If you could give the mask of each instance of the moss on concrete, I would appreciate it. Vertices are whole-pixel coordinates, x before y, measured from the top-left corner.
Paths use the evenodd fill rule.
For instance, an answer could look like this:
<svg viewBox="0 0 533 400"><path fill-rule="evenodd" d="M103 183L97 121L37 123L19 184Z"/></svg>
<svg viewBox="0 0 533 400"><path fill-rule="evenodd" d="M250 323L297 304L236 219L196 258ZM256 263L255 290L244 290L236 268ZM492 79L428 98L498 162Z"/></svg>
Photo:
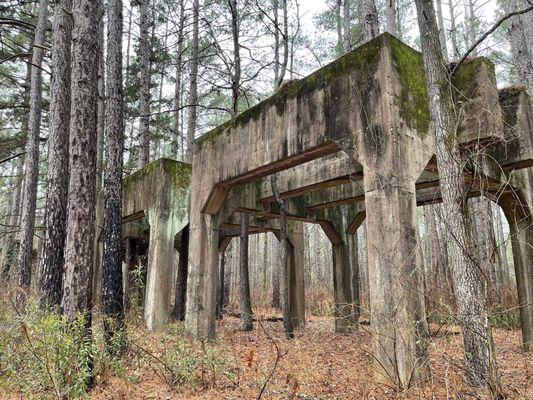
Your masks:
<svg viewBox="0 0 533 400"><path fill-rule="evenodd" d="M232 129L246 124L251 120L258 120L264 112L272 106L276 106L276 111L280 116L284 111L288 101L321 89L354 73L356 78L360 82L370 79L377 67L379 59L380 50L390 35L382 35L366 43L353 51L348 53L331 63L300 80L290 82L282 87L279 91L270 97L200 137L195 142L200 146L207 143L212 143L220 136L224 134L229 135Z"/></svg>
<svg viewBox="0 0 533 400"><path fill-rule="evenodd" d="M123 183L123 190L127 191L135 184L140 182L149 177L157 178L158 171L168 173L173 183L174 184L181 188L186 188L190 186L190 182L192 170L191 164L170 159L162 158L152 162L130 175L124 178Z"/></svg>
<svg viewBox="0 0 533 400"><path fill-rule="evenodd" d="M476 75L480 72L480 69L484 67L489 70L489 74L494 75L494 66L491 61L484 57L476 57L468 60L461 64L458 70L452 75L452 85L454 89L455 101L469 101L475 94L478 89L478 79L476 79ZM449 67L450 70L454 70L455 64L451 63Z"/></svg>
<svg viewBox="0 0 533 400"><path fill-rule="evenodd" d="M387 34L387 38L391 51L393 61L393 65L396 69L399 75L401 86L401 93L399 99L400 115L410 128L416 129L421 136L425 136L429 131L430 116L429 111L427 87L424 72L422 57L420 53L405 44L393 36Z"/></svg>

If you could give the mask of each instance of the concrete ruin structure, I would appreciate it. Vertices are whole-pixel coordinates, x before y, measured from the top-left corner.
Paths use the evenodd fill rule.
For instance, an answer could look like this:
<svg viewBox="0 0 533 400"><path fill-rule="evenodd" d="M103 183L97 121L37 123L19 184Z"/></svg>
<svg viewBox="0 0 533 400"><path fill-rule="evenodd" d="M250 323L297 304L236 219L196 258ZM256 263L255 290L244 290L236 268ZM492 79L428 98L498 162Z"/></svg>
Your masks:
<svg viewBox="0 0 533 400"><path fill-rule="evenodd" d="M128 285L132 253L138 252L145 239L148 243L146 277L144 295L144 319L147 327L151 330L160 330L166 327L170 319L172 290L174 271L174 250L180 242L179 235L189 222L189 204L191 169L191 164L163 158L149 164L124 179L123 186L123 237L126 243L123 268L124 284ZM102 264L101 259L102 251L101 232L97 233L96 256L95 283L101 282ZM103 217L103 193L100 193L98 202L97 225L101 231ZM94 287L95 298L100 299L100 287ZM131 246L132 242L137 245Z"/></svg>
<svg viewBox="0 0 533 400"><path fill-rule="evenodd" d="M440 202L439 176L435 158L435 142L430 130L428 100L421 55L389 34L383 34L305 78L285 85L274 95L196 140L193 159L190 193L189 227L190 231L188 284L185 330L198 339L214 339L219 255L231 237L237 235L241 212L250 214L250 233L279 231L279 211L270 182L270 175L276 174L279 192L287 204L292 258L289 270L290 302L293 319L303 324L305 297L303 287L302 222L319 224L331 242L333 251L335 314L335 329L339 332L352 331L356 323L351 305L358 301L353 286L358 274L354 267L351 237L366 218L371 321L376 367L383 378L405 387L427 377L428 366L424 337L427 330L423 297L417 206ZM466 61L453 76L454 98L459 120L458 137L464 150L464 178L469 190L468 196L485 195L502 206L509 222L520 306L524 346L528 351L533 349L533 112L530 98L519 88L498 91L492 64L482 57ZM148 211L151 229L150 246L162 246L154 236L162 234L164 244L186 222ZM162 280L168 270L151 279L167 291L169 285ZM154 312L152 327L165 322L167 318ZM127 209L132 215L145 208L139 204ZM156 250L150 249L153 264ZM138 188L153 194L152 188ZM165 301L157 301L162 306L169 306Z"/></svg>

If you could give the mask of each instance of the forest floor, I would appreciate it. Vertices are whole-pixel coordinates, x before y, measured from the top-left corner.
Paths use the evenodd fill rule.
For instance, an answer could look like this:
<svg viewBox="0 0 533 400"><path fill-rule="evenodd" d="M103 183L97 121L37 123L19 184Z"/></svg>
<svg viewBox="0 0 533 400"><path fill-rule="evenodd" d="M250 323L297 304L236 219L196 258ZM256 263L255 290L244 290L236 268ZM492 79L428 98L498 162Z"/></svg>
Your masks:
<svg viewBox="0 0 533 400"><path fill-rule="evenodd" d="M401 393L376 380L371 353L371 336L367 325L362 325L357 333L343 335L333 333L333 319L326 317L308 317L305 329L297 330L295 340L285 340L281 322L256 322L252 332L238 332L239 319L226 316L217 326L218 340L212 345L200 345L182 340L181 324L175 324L165 333L150 333L140 327L127 332L133 343L119 368L110 369L97 377L96 384L90 395L93 400L108 399L257 399L262 391L262 399L480 399L491 397L467 386L464 381L465 372L462 351L462 339L458 327L431 325L431 339L429 350L431 360L432 378L424 384ZM504 395L509 399L533 399L533 354L524 352L521 347L521 333L517 330L494 329L494 337L498 364Z"/></svg>

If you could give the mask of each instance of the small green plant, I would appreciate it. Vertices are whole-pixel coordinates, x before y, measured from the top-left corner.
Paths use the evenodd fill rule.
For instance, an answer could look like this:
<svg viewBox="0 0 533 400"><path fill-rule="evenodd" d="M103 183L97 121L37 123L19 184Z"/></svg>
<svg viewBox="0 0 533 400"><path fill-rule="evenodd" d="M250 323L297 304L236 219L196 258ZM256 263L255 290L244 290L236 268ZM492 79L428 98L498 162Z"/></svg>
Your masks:
<svg viewBox="0 0 533 400"><path fill-rule="evenodd" d="M168 380L170 381L173 387L177 388L186 385L196 385L197 381L195 371L199 363L198 359L188 344L179 337L178 338L170 349L167 350L163 359L167 373L170 375Z"/></svg>
<svg viewBox="0 0 533 400"><path fill-rule="evenodd" d="M36 302L31 302L24 314L12 313L2 313L2 318L8 318L1 321L0 342L0 386L8 392L21 394L26 398L81 398L85 397L88 384L91 380L95 354L91 337L87 334L84 317L80 316L70 323L63 317L57 314L41 311L38 307Z"/></svg>

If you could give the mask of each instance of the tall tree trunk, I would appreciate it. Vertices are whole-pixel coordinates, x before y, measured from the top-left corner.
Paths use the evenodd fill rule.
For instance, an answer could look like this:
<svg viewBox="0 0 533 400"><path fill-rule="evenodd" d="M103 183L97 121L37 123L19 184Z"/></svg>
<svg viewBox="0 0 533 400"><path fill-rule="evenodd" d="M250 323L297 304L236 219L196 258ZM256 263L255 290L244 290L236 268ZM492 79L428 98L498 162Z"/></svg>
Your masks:
<svg viewBox="0 0 533 400"><path fill-rule="evenodd" d="M399 36L397 21L398 21L397 14L397 0L386 0L386 6L385 4L386 9L387 31L391 34L395 36Z"/></svg>
<svg viewBox="0 0 533 400"><path fill-rule="evenodd" d="M271 273L272 295L272 300L271 307L277 309L281 309L280 292L280 269L278 260L280 255L279 252L279 243L277 248L273 242L274 249L274 253Z"/></svg>
<svg viewBox="0 0 533 400"><path fill-rule="evenodd" d="M446 34L443 15L442 6L442 0L436 0L437 10L437 17L439 28L440 38L443 58L446 63L450 62L449 61L447 45ZM451 2L452 0L448 0Z"/></svg>
<svg viewBox="0 0 533 400"><path fill-rule="evenodd" d="M177 320L183 321L185 317L186 297L187 284L188 266L189 235L189 226L187 225L182 231L181 235L180 252L179 254L178 269L176 276L174 309L173 307L172 317Z"/></svg>
<svg viewBox="0 0 533 400"><path fill-rule="evenodd" d="M512 17L509 21L508 28L508 36L511 47L511 52L518 82L526 87L530 96L533 96L533 45L532 41L533 31L533 11L525 14ZM531 4L526 0L509 0L504 2L504 8L507 13L524 9Z"/></svg>
<svg viewBox="0 0 533 400"><path fill-rule="evenodd" d="M497 243L498 250L500 254L500 264L502 276L502 283L510 284L510 271L509 264L507 256L507 244L506 240L504 236L503 227L502 214L501 210L498 205L493 205L493 213L496 227L495 228L496 233Z"/></svg>
<svg viewBox="0 0 533 400"><path fill-rule="evenodd" d="M29 123L24 170L25 176L23 190L24 195L21 208L20 241L18 259L18 285L25 290L28 290L31 282L32 253L37 194L39 166L39 143L41 122L42 100L42 72L41 67L44 54L45 42L45 35L48 13L48 0L40 0L39 17L35 31L32 60L29 111Z"/></svg>
<svg viewBox="0 0 533 400"><path fill-rule="evenodd" d="M448 2L449 6L450 22L450 34L452 45L452 53L454 58L458 58L460 55L458 44L457 35L456 14L455 13L454 0L449 0Z"/></svg>
<svg viewBox="0 0 533 400"><path fill-rule="evenodd" d="M71 89L71 105L69 163L70 174L69 179L67 216L67 230L65 246L65 270L63 280L63 293L62 304L63 312L69 321L73 321L79 314L84 315L87 329L91 327L93 248L96 216L95 210L97 119L98 24L98 2L90 0L74 0L72 14L74 23L73 27Z"/></svg>
<svg viewBox="0 0 533 400"><path fill-rule="evenodd" d="M22 198L22 192L24 184L24 179L23 168L25 163L24 154L15 160L15 187L12 196L12 203L11 214L9 220L9 226L11 230L6 237L3 251L5 255L3 260L1 280L6 282L10 280L12 269L17 256L16 232L20 227L20 213ZM26 62L26 77L23 85L24 89L23 106L26 112L22 113L20 120L21 127L20 136L24 137L28 135L29 124L28 115L29 104L31 84L31 74L32 70L30 62Z"/></svg>
<svg viewBox="0 0 533 400"><path fill-rule="evenodd" d="M241 213L240 251L239 275L240 324L239 329L242 331L249 331L253 329L253 320L251 300L250 289L249 264L249 215L245 213Z"/></svg>
<svg viewBox="0 0 533 400"><path fill-rule="evenodd" d="M225 286L224 280L225 276L225 251L219 252L219 283L218 287L217 300L216 311L217 319L222 319L224 306Z"/></svg>
<svg viewBox="0 0 533 400"><path fill-rule="evenodd" d="M193 0L193 28L191 48L189 97L188 103L188 112L187 143L187 147L185 159L188 162L192 162L193 150L193 144L196 132L197 114L198 92L197 82L198 76L198 66L199 62L198 58L199 50L199 9L200 5L199 0Z"/></svg>
<svg viewBox="0 0 533 400"><path fill-rule="evenodd" d="M450 245L450 259L452 266L452 274L459 311L459 318L462 330L467 371L470 382L477 386L482 386L497 390L498 379L493 348L492 336L486 308L486 293L482 275L475 264L474 247L466 199L466 189L464 183L460 152L457 146L450 145L450 136L455 128L450 82L442 55L438 29L432 0L415 0L420 31L422 54L428 89L431 124L431 128L436 138L436 155L440 178L440 185L445 213L444 219L451 238Z"/></svg>
<svg viewBox="0 0 533 400"><path fill-rule="evenodd" d="M350 7L350 0L344 0L343 3L343 42L344 52L347 52L351 50L351 30Z"/></svg>
<svg viewBox="0 0 533 400"><path fill-rule="evenodd" d="M288 26L288 9L287 0L282 0L283 18L282 43L283 49L283 58L280 65L279 75L278 77L277 86L280 86L283 82L286 73L288 62L289 43Z"/></svg>
<svg viewBox="0 0 533 400"><path fill-rule="evenodd" d="M376 6L374 0L361 0L360 7L361 18L361 22L363 26L363 35L362 33L363 42L366 42L372 39L379 34L379 24L377 11Z"/></svg>
<svg viewBox="0 0 533 400"><path fill-rule="evenodd" d="M108 26L107 57L107 83L107 104L105 112L106 133L105 142L104 189L104 217L103 236L104 246L103 253L102 292L105 335L108 346L113 344L112 339L117 334L121 334L124 328L124 323L122 257L122 176L124 137L124 110L122 64L122 37L123 27L122 0L109 0L107 20Z"/></svg>
<svg viewBox="0 0 533 400"><path fill-rule="evenodd" d="M61 0L55 6L53 21L52 48L52 76L50 86L50 106L47 171L47 198L45 214L45 228L42 259L42 270L40 287L41 293L41 306L53 308L60 306L62 294L62 276L64 264L64 250L66 230L66 215L68 192L68 151L70 127L70 63L72 26L70 13L72 6L72 0Z"/></svg>
<svg viewBox="0 0 533 400"><path fill-rule="evenodd" d="M183 133L181 129L181 123L180 119L181 111L180 109L181 105L182 83L182 69L183 71L182 63L184 39L185 15L184 0L180 0L179 4L180 16L178 28L178 47L176 57L175 87L174 90L174 107L173 132L171 147L171 158L178 158L178 145L180 137Z"/></svg>
<svg viewBox="0 0 533 400"><path fill-rule="evenodd" d="M233 64L234 70L231 76L232 80L231 84L232 92L232 105L231 116L233 117L237 116L240 96L241 74L241 66L240 47L239 38L240 34L238 5L237 0L228 0L231 16L231 24L233 44Z"/></svg>
<svg viewBox="0 0 533 400"><path fill-rule="evenodd" d="M279 76L280 60L280 39L279 16L279 0L272 0L274 17L274 86L277 87L278 83Z"/></svg>
<svg viewBox="0 0 533 400"><path fill-rule="evenodd" d="M106 100L105 85L105 72L104 49L104 30L105 32L104 21L105 7L102 0L100 3L98 38L99 43L98 62L98 112L97 121L98 125L97 138L97 151L96 166L97 164L96 188L97 194L102 187L104 160L104 143L105 121L105 104Z"/></svg>
<svg viewBox="0 0 533 400"><path fill-rule="evenodd" d="M151 39L149 33L149 27L150 23L149 16L149 6L150 0L141 0L140 5L140 31L139 46L140 68L139 110L140 115L139 130L139 168L149 163L150 155L149 125L150 119L150 90L151 78L150 65Z"/></svg>
<svg viewBox="0 0 533 400"><path fill-rule="evenodd" d="M467 46L465 47L470 48L475 43L476 37L476 31L477 21L474 10L474 4L473 0L468 0L467 9L465 12L467 15L467 30L466 34ZM477 56L477 49L474 49L471 54L473 56Z"/></svg>
<svg viewBox="0 0 533 400"><path fill-rule="evenodd" d="M289 246L287 230L287 217L286 204L279 194L277 187L277 178L275 174L271 176L271 186L280 210L280 249L281 253L279 270L280 276L281 305L283 318L283 323L286 336L289 339L294 338L294 333L292 319L290 313L289 284L289 274L288 272L289 264L288 254L289 250Z"/></svg>

